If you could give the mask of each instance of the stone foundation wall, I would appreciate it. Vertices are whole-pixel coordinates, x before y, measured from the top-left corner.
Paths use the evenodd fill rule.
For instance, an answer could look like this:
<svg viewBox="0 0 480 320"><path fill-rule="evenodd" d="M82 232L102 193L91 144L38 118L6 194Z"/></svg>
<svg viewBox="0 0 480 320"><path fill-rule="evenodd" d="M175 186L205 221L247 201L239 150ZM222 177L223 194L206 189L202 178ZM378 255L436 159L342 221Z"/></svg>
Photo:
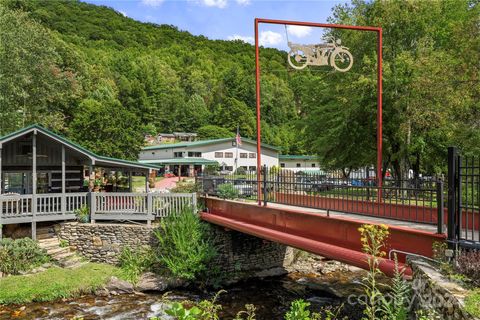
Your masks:
<svg viewBox="0 0 480 320"><path fill-rule="evenodd" d="M212 225L213 237L218 253L212 265L218 265L227 277L233 281L250 277L262 277L279 275L287 273L285 267L291 264L294 258L293 249L284 245L262 239L232 230L226 230L221 227Z"/></svg>
<svg viewBox="0 0 480 320"><path fill-rule="evenodd" d="M464 301L467 290L456 283L451 281L441 274L437 267L430 263L422 259L410 259L408 264L412 267L413 273L413 281L412 285L414 293L414 301L416 310L435 310L440 317L439 319L452 320L471 320L478 319L468 314L464 309Z"/></svg>
<svg viewBox="0 0 480 320"><path fill-rule="evenodd" d="M135 248L143 246L148 246L152 244L154 240L154 236L152 232L153 228L148 226L128 224L87 224L72 222L70 223L63 223L56 226L56 232L60 239L68 241L69 245L81 255L91 261L113 264L117 264L122 249L127 246L131 248Z"/></svg>
<svg viewBox="0 0 480 320"><path fill-rule="evenodd" d="M293 261L293 249L286 246L234 231L211 225L212 238L217 250L217 255L212 263L212 268L218 268L218 271L227 277L227 281L234 281L249 277L260 277L277 275L286 273L285 267ZM86 224L71 222L58 225L56 231L59 238L68 241L70 246L90 261L117 264L122 248L127 246L133 248L145 246L150 246L155 243L155 237L153 233L154 227L143 225L121 224Z"/></svg>

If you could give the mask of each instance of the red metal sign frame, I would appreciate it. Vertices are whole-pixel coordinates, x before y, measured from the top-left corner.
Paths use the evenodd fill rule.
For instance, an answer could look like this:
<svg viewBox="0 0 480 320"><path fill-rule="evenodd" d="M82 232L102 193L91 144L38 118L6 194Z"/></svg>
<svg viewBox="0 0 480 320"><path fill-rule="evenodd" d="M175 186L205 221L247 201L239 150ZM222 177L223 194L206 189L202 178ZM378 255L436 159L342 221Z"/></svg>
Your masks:
<svg viewBox="0 0 480 320"><path fill-rule="evenodd" d="M260 112L261 108L260 97L260 73L259 50L259 36L258 28L260 23L316 27L341 29L345 29L372 32L377 32L377 55L378 59L377 70L377 170L376 174L377 178L377 182L379 193L378 202L381 198L382 176L382 130L382 67L382 27L357 26L306 22L268 19L260 18L255 18L255 55L256 77L256 115L257 137L257 184L258 204L261 205L261 131Z"/></svg>

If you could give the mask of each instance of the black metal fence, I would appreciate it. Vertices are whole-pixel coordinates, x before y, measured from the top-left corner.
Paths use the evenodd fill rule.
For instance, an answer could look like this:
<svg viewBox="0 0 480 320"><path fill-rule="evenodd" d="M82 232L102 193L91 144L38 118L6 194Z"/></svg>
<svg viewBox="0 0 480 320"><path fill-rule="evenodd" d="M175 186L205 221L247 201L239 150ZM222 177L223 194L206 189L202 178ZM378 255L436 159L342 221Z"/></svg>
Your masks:
<svg viewBox="0 0 480 320"><path fill-rule="evenodd" d="M340 172L308 171L295 171L263 167L260 176L260 190L258 187L257 172L240 172L221 175L207 175L196 177L204 193L209 195L222 196L222 185L228 185L227 189L231 189L237 198L243 198L247 201L261 201L265 204L269 202L281 204L358 214L437 225L439 232L443 232L444 222L444 202L443 181L435 177L424 177L415 179L403 180L385 179L382 188L378 187L374 178L363 175L355 174L353 178L343 178Z"/></svg>
<svg viewBox="0 0 480 320"><path fill-rule="evenodd" d="M456 148L450 147L448 155L449 181L448 188L448 217L449 222L448 226L448 238L451 243L463 247L480 249L480 156L469 156L461 155Z"/></svg>

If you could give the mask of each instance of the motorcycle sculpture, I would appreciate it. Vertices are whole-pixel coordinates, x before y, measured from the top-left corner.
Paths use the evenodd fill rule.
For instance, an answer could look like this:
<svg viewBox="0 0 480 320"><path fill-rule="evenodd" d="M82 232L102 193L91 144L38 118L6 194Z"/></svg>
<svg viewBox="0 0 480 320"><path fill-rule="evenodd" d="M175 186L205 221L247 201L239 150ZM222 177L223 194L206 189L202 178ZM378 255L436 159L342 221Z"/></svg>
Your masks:
<svg viewBox="0 0 480 320"><path fill-rule="evenodd" d="M290 49L288 56L288 63L294 68L299 70L303 69L309 65L318 66L322 66L329 65L336 69L337 71L344 72L348 71L353 65L353 58L347 47L341 46L341 40L330 37L331 41L322 44L304 45L287 42Z"/></svg>

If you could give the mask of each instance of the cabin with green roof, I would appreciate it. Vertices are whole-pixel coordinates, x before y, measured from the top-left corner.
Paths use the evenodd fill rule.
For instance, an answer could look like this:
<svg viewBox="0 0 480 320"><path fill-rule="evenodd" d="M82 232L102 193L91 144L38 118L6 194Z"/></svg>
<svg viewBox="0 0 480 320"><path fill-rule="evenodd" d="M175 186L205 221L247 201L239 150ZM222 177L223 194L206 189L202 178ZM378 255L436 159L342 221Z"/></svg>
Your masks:
<svg viewBox="0 0 480 320"><path fill-rule="evenodd" d="M84 208L88 209L92 222L96 220L136 220L149 222L169 208L167 204L154 205L163 196L149 193L149 177L158 169L158 165L107 157L95 153L39 125L32 125L0 137L0 238L3 225L25 223L32 223L32 237L35 238L36 223L76 219L75 213ZM145 180L145 193L132 193L132 176L143 176Z"/></svg>

